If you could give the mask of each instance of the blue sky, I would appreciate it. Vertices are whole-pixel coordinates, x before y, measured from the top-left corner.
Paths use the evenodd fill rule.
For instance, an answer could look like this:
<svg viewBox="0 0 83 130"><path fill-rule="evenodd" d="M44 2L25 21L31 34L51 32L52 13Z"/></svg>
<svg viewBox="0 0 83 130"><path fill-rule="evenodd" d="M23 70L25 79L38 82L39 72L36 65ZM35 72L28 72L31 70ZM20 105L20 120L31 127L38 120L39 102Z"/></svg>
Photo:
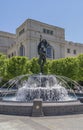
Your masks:
<svg viewBox="0 0 83 130"><path fill-rule="evenodd" d="M17 27L21 25L25 20L29 18L33 19L46 23L56 26L58 26L64 28L65 28L65 38L66 40L76 42L83 43L83 0L0 0L0 31L4 31L12 33L15 33Z"/></svg>

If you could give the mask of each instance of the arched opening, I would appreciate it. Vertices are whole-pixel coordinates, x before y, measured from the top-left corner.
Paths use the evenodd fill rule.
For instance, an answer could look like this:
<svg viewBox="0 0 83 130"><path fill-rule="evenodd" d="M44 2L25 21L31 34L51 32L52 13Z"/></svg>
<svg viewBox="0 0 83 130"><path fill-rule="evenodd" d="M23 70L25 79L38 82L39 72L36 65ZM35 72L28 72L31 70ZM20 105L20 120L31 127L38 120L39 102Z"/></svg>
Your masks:
<svg viewBox="0 0 83 130"><path fill-rule="evenodd" d="M46 54L47 58L53 58L53 50L52 46L48 46L46 49Z"/></svg>
<svg viewBox="0 0 83 130"><path fill-rule="evenodd" d="M20 47L20 56L25 56L25 48L22 44Z"/></svg>

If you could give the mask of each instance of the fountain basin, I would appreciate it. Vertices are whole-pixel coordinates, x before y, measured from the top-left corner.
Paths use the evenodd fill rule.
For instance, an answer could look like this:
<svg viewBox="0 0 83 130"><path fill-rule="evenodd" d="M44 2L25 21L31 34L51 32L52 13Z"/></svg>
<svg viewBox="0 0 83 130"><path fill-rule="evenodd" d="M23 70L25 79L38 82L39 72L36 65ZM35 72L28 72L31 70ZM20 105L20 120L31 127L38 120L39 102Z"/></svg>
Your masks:
<svg viewBox="0 0 83 130"><path fill-rule="evenodd" d="M52 116L61 115L72 114L76 114L83 113L83 105L80 100L79 102L75 94L70 88L68 83L70 83L74 85L74 86L78 86L77 82L73 84L73 81L65 77L60 76L46 75L38 74L40 75L25 75L17 77L10 81L5 85L1 88L0 93L1 96L0 101L0 114L18 115L27 116ZM7 96L14 96L12 95L16 96L15 100L13 100L10 97L11 100L6 100ZM71 97L74 96L74 98ZM7 87L8 85L8 89ZM40 101L41 100L43 101Z"/></svg>
<svg viewBox="0 0 83 130"><path fill-rule="evenodd" d="M56 103L42 103L42 108L43 116L51 116L62 115L77 114L83 114L83 104L81 102L77 101L68 101L70 102ZM15 102L6 102L2 101L1 103L0 101L0 114L14 115L27 116L32 116L33 114L33 104L35 103L25 103L19 102L21 103Z"/></svg>

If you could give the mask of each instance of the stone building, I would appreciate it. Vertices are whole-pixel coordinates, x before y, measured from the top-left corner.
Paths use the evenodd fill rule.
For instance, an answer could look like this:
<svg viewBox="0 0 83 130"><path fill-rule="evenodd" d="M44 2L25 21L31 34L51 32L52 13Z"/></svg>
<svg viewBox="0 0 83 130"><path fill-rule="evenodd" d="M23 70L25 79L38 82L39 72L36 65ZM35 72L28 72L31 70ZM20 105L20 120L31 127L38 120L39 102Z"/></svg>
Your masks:
<svg viewBox="0 0 83 130"><path fill-rule="evenodd" d="M34 20L30 19L27 19L23 24L16 29L16 36L15 34L11 34L12 36L12 40L9 41L12 41L8 43L8 40L7 42L9 47L7 47L7 51L6 53L8 57L11 57L15 55L20 56L26 56L30 58L30 59L34 57L38 57L38 53L37 51L38 45L40 41L40 37L42 39L46 39L50 46L46 51L48 58L53 59L55 59L67 57L76 56L80 54L83 54L83 44L77 43L72 42L68 41L65 40L65 32L64 28L62 28L51 25ZM5 42L6 44L6 39ZM1 44L1 40L0 42ZM3 38L3 35L2 36ZM4 41L4 38L3 39Z"/></svg>
<svg viewBox="0 0 83 130"><path fill-rule="evenodd" d="M6 54L7 56L7 51L9 47L10 46L11 46L16 43L16 34L14 34L6 32L0 31L0 53Z"/></svg>
<svg viewBox="0 0 83 130"><path fill-rule="evenodd" d="M65 57L69 57L74 56L72 57L79 55L79 54L83 54L83 44L77 43L75 43L71 41L66 41L65 48Z"/></svg>

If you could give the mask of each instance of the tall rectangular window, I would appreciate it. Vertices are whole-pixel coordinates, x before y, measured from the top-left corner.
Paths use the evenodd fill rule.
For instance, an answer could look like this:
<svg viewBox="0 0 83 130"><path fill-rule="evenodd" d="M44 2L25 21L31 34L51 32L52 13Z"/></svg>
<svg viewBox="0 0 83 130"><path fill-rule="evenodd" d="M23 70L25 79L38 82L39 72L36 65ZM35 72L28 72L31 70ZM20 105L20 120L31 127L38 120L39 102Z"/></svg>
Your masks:
<svg viewBox="0 0 83 130"><path fill-rule="evenodd" d="M73 50L73 54L76 54L76 50Z"/></svg>
<svg viewBox="0 0 83 130"><path fill-rule="evenodd" d="M53 31L50 31L50 34L53 35Z"/></svg>
<svg viewBox="0 0 83 130"><path fill-rule="evenodd" d="M67 49L67 53L70 53L70 49L68 47Z"/></svg>
<svg viewBox="0 0 83 130"><path fill-rule="evenodd" d="M46 55L48 58L52 58L52 50L51 46L47 48L46 51Z"/></svg>
<svg viewBox="0 0 83 130"><path fill-rule="evenodd" d="M50 32L50 30L47 30L47 34L51 33Z"/></svg>
<svg viewBox="0 0 83 130"><path fill-rule="evenodd" d="M46 33L46 29L43 29L43 33Z"/></svg>

